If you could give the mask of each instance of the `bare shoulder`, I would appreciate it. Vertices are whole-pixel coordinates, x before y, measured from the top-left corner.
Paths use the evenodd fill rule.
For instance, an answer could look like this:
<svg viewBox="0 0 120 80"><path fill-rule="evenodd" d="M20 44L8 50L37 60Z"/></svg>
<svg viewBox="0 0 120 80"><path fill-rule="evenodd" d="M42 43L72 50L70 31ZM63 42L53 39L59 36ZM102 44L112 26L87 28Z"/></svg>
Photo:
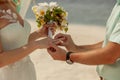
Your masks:
<svg viewBox="0 0 120 80"><path fill-rule="evenodd" d="M7 9L9 10L0 10L0 23L1 21L0 25L0 29L5 27L7 25L11 23L15 23L17 21L17 17L16 13L12 12L11 9Z"/></svg>
<svg viewBox="0 0 120 80"><path fill-rule="evenodd" d="M9 22L7 19L2 18L3 14L4 15L1 11L0 9L0 29L1 29L10 23Z"/></svg>

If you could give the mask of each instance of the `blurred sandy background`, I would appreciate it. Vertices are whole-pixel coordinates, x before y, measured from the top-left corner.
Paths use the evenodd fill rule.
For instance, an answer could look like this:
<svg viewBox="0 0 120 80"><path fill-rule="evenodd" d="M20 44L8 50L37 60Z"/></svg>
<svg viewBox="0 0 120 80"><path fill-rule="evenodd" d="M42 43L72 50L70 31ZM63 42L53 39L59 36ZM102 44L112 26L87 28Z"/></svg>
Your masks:
<svg viewBox="0 0 120 80"><path fill-rule="evenodd" d="M88 44L92 44L100 41L104 39L105 33L105 25L107 20L114 5L116 1L117 0L37 0L37 2L44 2L44 1L48 2L52 1L56 1L62 6L69 12L69 18L68 16L69 24L69 30L67 34L70 34L72 37L75 43L79 45ZM96 66L90 66L76 63L72 65L68 65L66 62L56 61L55 61L50 57L45 49L41 49L43 50L38 50L34 51L31 55L31 59L32 59L35 65L37 74L37 79L40 80L99 80L99 78L96 72ZM32 26L32 31L36 30L37 29L34 16L32 12L30 7L26 16L26 18L30 23Z"/></svg>

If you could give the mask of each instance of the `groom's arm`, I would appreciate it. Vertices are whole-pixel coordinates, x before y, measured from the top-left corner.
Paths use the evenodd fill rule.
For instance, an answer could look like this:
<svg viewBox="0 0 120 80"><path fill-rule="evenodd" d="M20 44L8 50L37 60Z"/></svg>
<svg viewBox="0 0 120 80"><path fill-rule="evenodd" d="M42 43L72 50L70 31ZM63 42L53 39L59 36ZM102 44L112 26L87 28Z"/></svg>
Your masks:
<svg viewBox="0 0 120 80"><path fill-rule="evenodd" d="M74 51L79 52L80 51L81 52L88 51L96 49L102 48L103 41L97 43L96 44L86 45L79 45L81 46L76 45L76 47Z"/></svg>

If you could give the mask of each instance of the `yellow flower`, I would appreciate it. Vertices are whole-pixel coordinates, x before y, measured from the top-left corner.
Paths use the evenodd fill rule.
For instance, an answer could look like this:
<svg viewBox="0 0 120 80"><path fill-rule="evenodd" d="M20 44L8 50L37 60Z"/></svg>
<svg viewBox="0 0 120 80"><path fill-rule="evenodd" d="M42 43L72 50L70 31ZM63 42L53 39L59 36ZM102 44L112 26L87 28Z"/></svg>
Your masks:
<svg viewBox="0 0 120 80"><path fill-rule="evenodd" d="M68 15L68 14L69 13L65 12L61 14L64 20L65 19L66 19Z"/></svg>
<svg viewBox="0 0 120 80"><path fill-rule="evenodd" d="M40 12L40 16L44 16L45 15L45 11L44 10L40 10L39 14Z"/></svg>
<svg viewBox="0 0 120 80"><path fill-rule="evenodd" d="M61 7L55 2L52 2L48 4L49 3L43 2L45 3L40 3L37 5L32 7L33 13L34 13L36 18L36 22L38 23L38 27L42 26L50 21L50 22L53 21L56 23L56 31L58 29L62 31L64 30L66 33L68 29L67 26L68 28L67 16L68 18L68 13ZM58 10L58 15L54 14L55 11L57 13ZM46 13L47 11L47 15Z"/></svg>
<svg viewBox="0 0 120 80"><path fill-rule="evenodd" d="M33 6L32 9L32 10L36 15L38 7L39 6Z"/></svg>
<svg viewBox="0 0 120 80"><path fill-rule="evenodd" d="M63 26L67 26L67 20L63 20L61 24Z"/></svg>
<svg viewBox="0 0 120 80"><path fill-rule="evenodd" d="M44 19L40 19L41 24L44 25L45 23Z"/></svg>
<svg viewBox="0 0 120 80"><path fill-rule="evenodd" d="M36 19L40 18L39 17L39 14L37 12L35 15Z"/></svg>

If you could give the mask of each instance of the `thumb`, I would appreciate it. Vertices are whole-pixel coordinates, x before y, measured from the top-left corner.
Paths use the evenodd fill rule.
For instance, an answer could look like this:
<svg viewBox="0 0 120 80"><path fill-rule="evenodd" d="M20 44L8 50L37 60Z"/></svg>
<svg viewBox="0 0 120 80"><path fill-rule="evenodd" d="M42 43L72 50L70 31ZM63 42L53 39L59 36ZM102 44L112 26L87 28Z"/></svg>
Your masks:
<svg viewBox="0 0 120 80"><path fill-rule="evenodd" d="M47 48L48 52L56 52L58 48L55 44L50 43L49 45L50 45L48 49Z"/></svg>
<svg viewBox="0 0 120 80"><path fill-rule="evenodd" d="M55 54L56 50L56 49L52 47L48 47L50 48L47 48L47 50L49 53L53 53L54 52Z"/></svg>

